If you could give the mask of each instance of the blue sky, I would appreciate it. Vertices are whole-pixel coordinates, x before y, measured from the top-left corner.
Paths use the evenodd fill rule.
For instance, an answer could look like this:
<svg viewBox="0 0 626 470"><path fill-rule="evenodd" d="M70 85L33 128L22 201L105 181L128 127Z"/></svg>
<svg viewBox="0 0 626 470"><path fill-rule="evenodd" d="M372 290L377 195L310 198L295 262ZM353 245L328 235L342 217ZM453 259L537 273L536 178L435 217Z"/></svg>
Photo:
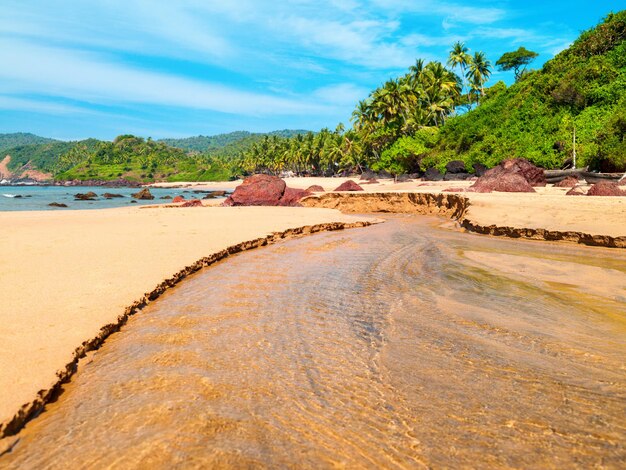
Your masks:
<svg viewBox="0 0 626 470"><path fill-rule="evenodd" d="M418 58L445 61L451 43L463 40L472 51L483 50L494 64L501 54L522 45L541 54L534 65L539 67L609 12L626 8L626 0L608 1L555 0L500 1L344 0L40 0L1 0L0 5L0 132L29 132L62 139L93 137L109 139L126 132L155 138L213 134L237 130L264 131L287 128L316 130L347 122L356 102L385 80L402 74ZM512 73L494 72L492 80L512 81Z"/></svg>

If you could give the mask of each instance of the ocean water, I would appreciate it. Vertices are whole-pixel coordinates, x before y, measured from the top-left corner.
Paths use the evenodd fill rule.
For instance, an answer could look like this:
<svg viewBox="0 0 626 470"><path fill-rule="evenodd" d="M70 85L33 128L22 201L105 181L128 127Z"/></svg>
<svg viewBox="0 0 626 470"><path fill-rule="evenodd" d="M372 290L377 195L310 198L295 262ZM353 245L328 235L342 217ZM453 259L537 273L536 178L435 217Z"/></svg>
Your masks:
<svg viewBox="0 0 626 470"><path fill-rule="evenodd" d="M159 199L165 196L175 197L181 195L188 199L196 198L201 199L206 195L202 193L194 193L195 190L180 188L173 189L159 188L150 188L151 193L156 197L152 200L137 200L134 204L131 195L141 190L137 188L78 187L44 186L0 186L0 211L29 211L52 210L101 209L127 206L165 203L170 201ZM74 195L78 193L86 193L91 191L97 194L98 198L93 201L75 201ZM122 198L107 199L101 196L106 192L125 196ZM58 208L48 206L53 202L67 204L68 208Z"/></svg>

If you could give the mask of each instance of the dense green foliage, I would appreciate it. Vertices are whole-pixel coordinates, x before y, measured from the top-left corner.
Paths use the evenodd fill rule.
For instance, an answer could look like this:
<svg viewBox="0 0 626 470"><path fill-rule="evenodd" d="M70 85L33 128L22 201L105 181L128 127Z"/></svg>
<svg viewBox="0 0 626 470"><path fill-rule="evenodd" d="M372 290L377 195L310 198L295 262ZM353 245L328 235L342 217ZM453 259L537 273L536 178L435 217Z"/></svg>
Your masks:
<svg viewBox="0 0 626 470"><path fill-rule="evenodd" d="M253 143L261 140L266 136L275 136L289 138L309 132L302 130L280 130L267 133L252 133L245 131L239 131L211 136L199 136L177 139L160 139L159 141L165 143L170 146L179 148L188 151L193 151L203 153L208 153L213 155L234 156L250 147Z"/></svg>
<svg viewBox="0 0 626 470"><path fill-rule="evenodd" d="M463 159L469 167L474 161L492 166L507 158L524 157L541 166L548 168L558 167L573 154L573 129L576 128L578 165L606 171L625 171L626 165L626 11L608 15L602 24L582 34L572 46L547 62L541 70L525 74L520 81L507 89L501 82L488 90L486 97L477 109L449 120L441 130L439 141L429 153L441 164L453 159Z"/></svg>
<svg viewBox="0 0 626 470"><path fill-rule="evenodd" d="M55 142L55 140L53 139L41 137L30 133L11 133L9 134L0 134L0 155L4 156L7 150L15 147L36 144L42 144Z"/></svg>
<svg viewBox="0 0 626 470"><path fill-rule="evenodd" d="M125 179L131 181L199 181L228 180L233 172L232 164L229 160L193 152L187 153L181 149L169 146L165 143L129 135L118 136L113 142L99 142L92 148L82 145L77 145L58 159L55 170L56 178L62 180L75 179L82 180L95 179L104 180Z"/></svg>

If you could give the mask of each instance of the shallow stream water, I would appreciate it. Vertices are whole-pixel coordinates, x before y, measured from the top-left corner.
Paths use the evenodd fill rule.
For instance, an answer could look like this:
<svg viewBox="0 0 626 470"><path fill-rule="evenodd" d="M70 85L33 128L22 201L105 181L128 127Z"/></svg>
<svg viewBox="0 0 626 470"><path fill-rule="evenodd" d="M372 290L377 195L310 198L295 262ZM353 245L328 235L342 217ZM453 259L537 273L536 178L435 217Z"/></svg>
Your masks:
<svg viewBox="0 0 626 470"><path fill-rule="evenodd" d="M406 216L368 228L315 235L244 253L194 275L138 314L84 363L62 396L23 430L12 450L0 458L0 468L477 468L621 468L626 458L626 259L624 251L495 239L440 229L438 219Z"/></svg>

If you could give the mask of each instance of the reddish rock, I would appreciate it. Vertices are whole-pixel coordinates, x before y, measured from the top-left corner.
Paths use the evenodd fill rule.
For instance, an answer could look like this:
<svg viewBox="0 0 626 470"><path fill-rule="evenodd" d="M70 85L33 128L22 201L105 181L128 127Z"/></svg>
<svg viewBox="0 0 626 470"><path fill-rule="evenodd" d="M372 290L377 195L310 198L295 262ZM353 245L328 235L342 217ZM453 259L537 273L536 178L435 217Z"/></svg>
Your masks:
<svg viewBox="0 0 626 470"><path fill-rule="evenodd" d="M226 199L223 204L225 206L277 206L285 191L286 184L283 180L275 176L271 176L262 174L257 174L245 179L242 184L237 187L231 196Z"/></svg>
<svg viewBox="0 0 626 470"><path fill-rule="evenodd" d="M452 187L451 188L447 188L442 190L442 192L465 192L466 190L466 188Z"/></svg>
<svg viewBox="0 0 626 470"><path fill-rule="evenodd" d="M361 182L361 184L376 184L380 182L377 179L373 178L368 180L364 182Z"/></svg>
<svg viewBox="0 0 626 470"><path fill-rule="evenodd" d="M154 197L151 193L148 188L143 188L138 192L132 195L133 198L143 200L150 200L154 199Z"/></svg>
<svg viewBox="0 0 626 470"><path fill-rule="evenodd" d="M537 167L525 159L518 158L504 161L499 165L485 172L483 176L479 177L471 188L475 192L485 193L493 191L510 192L535 192L532 186L545 186L547 183L543 170Z"/></svg>
<svg viewBox="0 0 626 470"><path fill-rule="evenodd" d="M313 185L306 189L306 191L313 192L325 192L324 188L322 186L318 185Z"/></svg>
<svg viewBox="0 0 626 470"><path fill-rule="evenodd" d="M172 201L174 203L178 203L185 202L186 200L184 196L178 195L180 196L176 196Z"/></svg>
<svg viewBox="0 0 626 470"><path fill-rule="evenodd" d="M202 207L203 205L201 200L196 199L192 199L192 200L187 201L182 204L181 207Z"/></svg>
<svg viewBox="0 0 626 470"><path fill-rule="evenodd" d="M312 193L307 190L297 189L286 187L283 195L280 200L278 204L280 206L292 206L290 207L300 206L299 201L303 198L312 194Z"/></svg>
<svg viewBox="0 0 626 470"><path fill-rule="evenodd" d="M520 173L508 173L494 174L490 176L488 173L481 177L471 186L470 191L480 193L489 193L493 191L504 192L536 192L530 184Z"/></svg>
<svg viewBox="0 0 626 470"><path fill-rule="evenodd" d="M576 187L572 187L566 194L566 195L575 196L583 196L586 194L584 190L581 186L574 186Z"/></svg>
<svg viewBox="0 0 626 470"><path fill-rule="evenodd" d="M564 188L572 188L578 184L578 177L569 176L554 185L555 187Z"/></svg>
<svg viewBox="0 0 626 470"><path fill-rule="evenodd" d="M342 184L333 191L335 191L339 192L340 191L363 191L363 188L352 180L348 180Z"/></svg>
<svg viewBox="0 0 626 470"><path fill-rule="evenodd" d="M610 181L602 181L595 184L588 190L587 195L590 196L626 196L626 191L620 189L617 183Z"/></svg>

